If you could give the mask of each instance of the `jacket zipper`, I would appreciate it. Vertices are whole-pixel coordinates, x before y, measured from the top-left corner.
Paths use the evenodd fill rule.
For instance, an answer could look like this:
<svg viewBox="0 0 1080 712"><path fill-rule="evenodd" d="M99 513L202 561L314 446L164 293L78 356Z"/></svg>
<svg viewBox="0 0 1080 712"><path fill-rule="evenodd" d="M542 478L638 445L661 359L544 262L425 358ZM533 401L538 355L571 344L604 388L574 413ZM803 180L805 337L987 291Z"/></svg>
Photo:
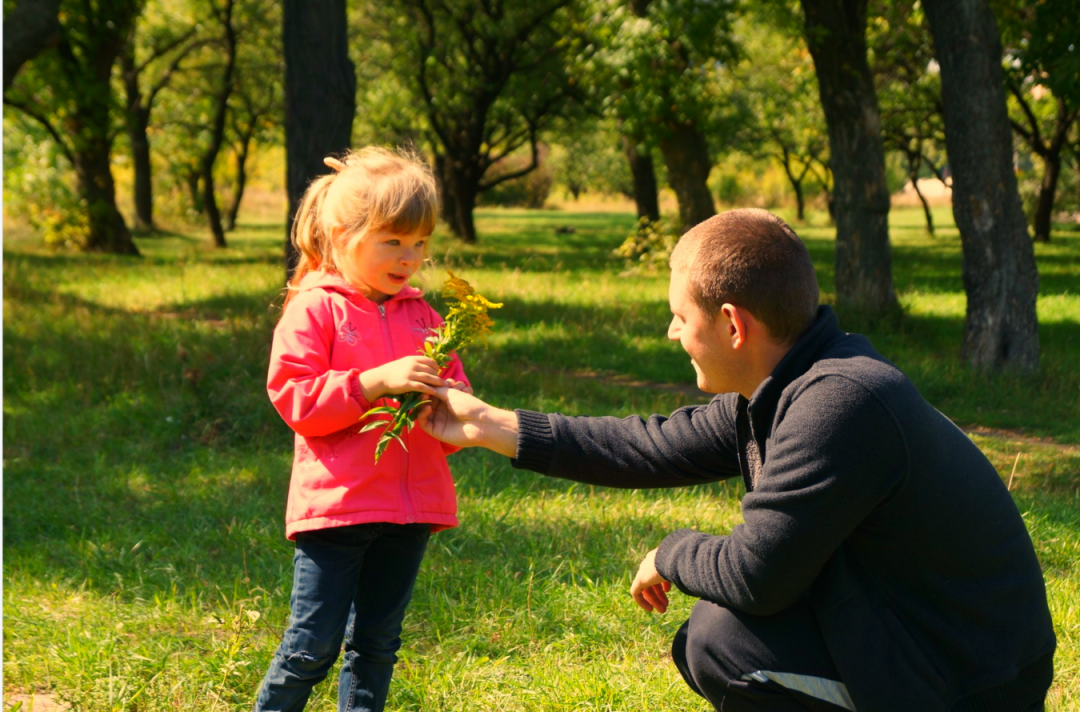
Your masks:
<svg viewBox="0 0 1080 712"><path fill-rule="evenodd" d="M405 508L406 523L413 523L416 519L408 489L407 481L409 458L408 450L403 448L402 468L400 480L400 488L402 500ZM386 310L384 304L378 304L378 308L381 319L381 324L388 353L391 357L396 355L386 315ZM403 433L403 440L407 440L407 433Z"/></svg>

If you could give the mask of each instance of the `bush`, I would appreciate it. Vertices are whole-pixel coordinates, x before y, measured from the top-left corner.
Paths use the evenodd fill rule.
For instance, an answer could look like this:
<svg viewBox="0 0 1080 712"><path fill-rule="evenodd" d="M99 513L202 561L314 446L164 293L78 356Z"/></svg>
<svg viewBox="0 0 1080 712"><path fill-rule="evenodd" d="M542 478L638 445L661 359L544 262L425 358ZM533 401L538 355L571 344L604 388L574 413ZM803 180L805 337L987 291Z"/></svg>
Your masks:
<svg viewBox="0 0 1080 712"><path fill-rule="evenodd" d="M623 274L635 274L650 273L668 269L671 255L679 239L680 235L673 222L667 217L653 223L646 218L641 218L635 229L613 253L616 257L621 257L627 260L627 271Z"/></svg>

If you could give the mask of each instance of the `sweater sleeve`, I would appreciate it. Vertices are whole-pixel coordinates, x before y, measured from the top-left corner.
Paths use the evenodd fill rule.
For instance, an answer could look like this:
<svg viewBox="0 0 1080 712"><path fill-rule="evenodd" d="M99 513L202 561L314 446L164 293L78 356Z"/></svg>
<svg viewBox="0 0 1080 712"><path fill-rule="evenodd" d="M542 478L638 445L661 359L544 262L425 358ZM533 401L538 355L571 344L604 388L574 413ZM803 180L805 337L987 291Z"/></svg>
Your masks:
<svg viewBox="0 0 1080 712"><path fill-rule="evenodd" d="M515 467L584 483L623 488L651 488L686 486L740 476L735 431L736 394L717 396L707 405L681 408L667 417L654 415L645 420L636 416L620 419L612 417L571 417L517 410L519 431Z"/></svg>
<svg viewBox="0 0 1080 712"><path fill-rule="evenodd" d="M371 406L364 396L359 380L360 369L332 370L330 364L335 326L329 298L319 289L299 294L288 306L274 333L267 384L268 394L278 413L295 432L306 437L328 435L358 423L360 418Z"/></svg>
<svg viewBox="0 0 1080 712"><path fill-rule="evenodd" d="M661 541L655 561L658 572L685 593L757 615L771 615L791 605L808 589L828 560L858 526L867 526L872 512L904 478L908 461L901 432L889 411L868 390L840 376L830 376L808 387L791 405L768 442L767 456L754 488L742 501L744 523L735 527L729 536L715 536L692 530L678 530Z"/></svg>

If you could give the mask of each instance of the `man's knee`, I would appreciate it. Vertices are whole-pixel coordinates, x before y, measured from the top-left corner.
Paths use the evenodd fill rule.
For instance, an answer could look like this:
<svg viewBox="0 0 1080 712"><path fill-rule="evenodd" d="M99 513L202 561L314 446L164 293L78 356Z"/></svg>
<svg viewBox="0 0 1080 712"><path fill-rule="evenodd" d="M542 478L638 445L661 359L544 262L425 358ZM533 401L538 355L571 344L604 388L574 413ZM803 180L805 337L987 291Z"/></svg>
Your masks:
<svg viewBox="0 0 1080 712"><path fill-rule="evenodd" d="M696 603L685 627L685 658L687 666L697 680L703 675L715 678L720 677L725 681L738 678L743 672L737 660L738 644L743 636L743 627L730 609L711 602L702 600Z"/></svg>
<svg viewBox="0 0 1080 712"><path fill-rule="evenodd" d="M672 655L674 663L688 686L719 709L731 680L738 679L740 672L734 669L736 664L723 656L723 641L732 631L734 618L728 609L708 601L699 601L695 606L689 619L676 634L672 644Z"/></svg>

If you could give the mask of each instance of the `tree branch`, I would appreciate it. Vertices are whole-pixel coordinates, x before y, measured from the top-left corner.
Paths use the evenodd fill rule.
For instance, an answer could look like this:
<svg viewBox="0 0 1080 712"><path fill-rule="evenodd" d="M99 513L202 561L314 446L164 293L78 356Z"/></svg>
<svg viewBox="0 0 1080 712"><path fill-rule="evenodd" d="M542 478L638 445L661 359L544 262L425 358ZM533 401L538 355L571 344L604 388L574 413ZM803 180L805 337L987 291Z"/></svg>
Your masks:
<svg viewBox="0 0 1080 712"><path fill-rule="evenodd" d="M17 109L43 126L51 136L67 159L74 165L74 148L68 145L60 133L53 125L44 114L36 111L27 104L12 100L5 96L3 99L3 104Z"/></svg>

